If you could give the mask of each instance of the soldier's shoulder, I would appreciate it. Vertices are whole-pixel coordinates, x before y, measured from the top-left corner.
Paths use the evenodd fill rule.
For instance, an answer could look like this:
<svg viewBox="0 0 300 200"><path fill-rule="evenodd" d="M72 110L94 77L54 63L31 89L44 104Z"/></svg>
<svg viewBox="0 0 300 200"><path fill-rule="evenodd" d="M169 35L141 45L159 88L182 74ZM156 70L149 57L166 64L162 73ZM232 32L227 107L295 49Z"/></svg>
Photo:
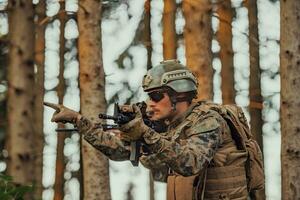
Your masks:
<svg viewBox="0 0 300 200"><path fill-rule="evenodd" d="M206 101L199 101L201 102L197 102L196 106L194 107L192 112L193 116L193 117L197 118L201 118L214 117L219 118L220 116L220 115L216 110L218 109L214 109L221 106L221 105L212 102Z"/></svg>
<svg viewBox="0 0 300 200"><path fill-rule="evenodd" d="M206 132L214 130L220 127L220 122L222 121L221 117L222 118L218 112L213 109L211 109L212 105L217 106L217 104L202 102L201 103L197 103L193 110L191 114L188 118L191 122L192 121L191 129L196 130L198 131L196 132Z"/></svg>
<svg viewBox="0 0 300 200"><path fill-rule="evenodd" d="M220 122L217 120L218 119L212 116L209 116L209 117L201 119L198 119L200 120L194 122L191 128L194 130L196 130L196 132L201 133L212 131L218 129L220 126Z"/></svg>

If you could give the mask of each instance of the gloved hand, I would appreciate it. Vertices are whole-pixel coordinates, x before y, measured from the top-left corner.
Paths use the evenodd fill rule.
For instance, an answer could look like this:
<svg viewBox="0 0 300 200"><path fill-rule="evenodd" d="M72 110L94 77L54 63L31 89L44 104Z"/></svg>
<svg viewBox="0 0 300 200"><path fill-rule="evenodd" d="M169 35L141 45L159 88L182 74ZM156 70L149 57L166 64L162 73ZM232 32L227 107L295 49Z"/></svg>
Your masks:
<svg viewBox="0 0 300 200"><path fill-rule="evenodd" d="M81 116L79 113L64 106L63 105L46 102L44 102L44 105L52 108L56 110L52 117L51 121L54 122L56 122L67 123L67 122L75 124L80 120Z"/></svg>
<svg viewBox="0 0 300 200"><path fill-rule="evenodd" d="M135 118L127 123L121 126L120 129L122 131L121 136L122 139L126 141L135 141L141 138L149 129L150 128L146 125L144 123L142 116L142 114L138 106L134 104L132 107L135 114Z"/></svg>

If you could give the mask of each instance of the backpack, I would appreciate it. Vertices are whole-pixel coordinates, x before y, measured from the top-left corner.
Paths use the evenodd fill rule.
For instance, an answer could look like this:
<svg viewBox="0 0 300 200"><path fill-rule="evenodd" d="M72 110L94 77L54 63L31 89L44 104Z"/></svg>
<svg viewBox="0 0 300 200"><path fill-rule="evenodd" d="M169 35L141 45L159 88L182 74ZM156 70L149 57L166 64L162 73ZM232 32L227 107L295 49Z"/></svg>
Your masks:
<svg viewBox="0 0 300 200"><path fill-rule="evenodd" d="M232 137L236 143L238 150L245 150L248 154L245 168L246 168L247 183L248 191L255 195L256 191L263 190L264 188L264 174L262 153L258 144L254 139L252 135L246 118L242 109L238 106L233 104L227 105L221 105L213 103L207 102L205 103L208 107L208 108L217 112L225 119L231 131Z"/></svg>

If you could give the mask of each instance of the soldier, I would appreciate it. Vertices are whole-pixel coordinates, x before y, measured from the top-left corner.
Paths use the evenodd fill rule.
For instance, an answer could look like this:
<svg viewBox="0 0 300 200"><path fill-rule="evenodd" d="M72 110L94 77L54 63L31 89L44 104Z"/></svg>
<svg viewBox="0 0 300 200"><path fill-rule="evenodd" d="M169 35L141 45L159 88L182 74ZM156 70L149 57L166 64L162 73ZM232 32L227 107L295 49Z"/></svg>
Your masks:
<svg viewBox="0 0 300 200"><path fill-rule="evenodd" d="M148 108L152 111L151 120L163 120L167 125L167 132L159 133L144 124L140 110L134 104L135 119L120 127L120 134L113 134L109 131L104 131L96 127L95 123L91 121L86 117L61 105L45 104L56 109L52 119L53 122L70 122L77 126L79 131L90 144L113 160L128 160L130 153L125 141L135 141L142 138L151 151L150 155L143 156L139 159L143 165L151 170L155 180L167 182L167 200L218 199L247 199L248 194L245 167L247 153L238 149L232 137L229 126L219 113L211 109L203 102L194 103L193 99L197 97L197 80L185 66L174 60L166 60L148 71L143 80L143 90L149 94Z"/></svg>

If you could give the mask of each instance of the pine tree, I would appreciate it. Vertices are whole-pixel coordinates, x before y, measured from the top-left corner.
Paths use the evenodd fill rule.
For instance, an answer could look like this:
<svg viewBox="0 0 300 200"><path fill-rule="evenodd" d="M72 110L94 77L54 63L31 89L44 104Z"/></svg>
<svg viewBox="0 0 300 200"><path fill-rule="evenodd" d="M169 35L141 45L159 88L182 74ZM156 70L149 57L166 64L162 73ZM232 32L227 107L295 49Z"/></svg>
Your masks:
<svg viewBox="0 0 300 200"><path fill-rule="evenodd" d="M165 0L164 2L163 21L163 54L164 60L175 59L176 59L176 55L177 43L175 25L176 8L176 4L175 0Z"/></svg>
<svg viewBox="0 0 300 200"><path fill-rule="evenodd" d="M184 30L184 34L186 49L186 55L187 65L192 71L198 79L199 84L198 91L198 99L202 100L206 99L208 100L212 100L213 94L213 79L212 56L211 48L212 36L212 31L211 22L212 10L210 0L183 0L183 11L186 23Z"/></svg>
<svg viewBox="0 0 300 200"><path fill-rule="evenodd" d="M35 193L37 197L41 197L43 189L42 182L43 157L44 134L43 129L43 113L44 85L44 76L45 70L44 72L45 52L45 24L41 22L45 19L46 15L46 1L40 1L35 7L35 13L37 19L35 23L35 63L37 68L35 86L35 108L34 112L35 120L35 146L37 154L36 155L35 165L36 177Z"/></svg>
<svg viewBox="0 0 300 200"><path fill-rule="evenodd" d="M250 64L250 107L249 105L251 130L253 134L261 149L263 149L262 136L262 127L263 123L262 118L262 100L260 79L261 69L260 71L259 58L258 30L257 9L257 0L246 0L244 3L248 9L249 27L249 42Z"/></svg>
<svg viewBox="0 0 300 200"><path fill-rule="evenodd" d="M231 1L228 0L224 1L220 0L217 5L217 11L219 18L219 28L217 32L217 38L221 48L219 54L222 65L221 71L222 83L221 87L222 89L222 100L223 104L230 104L235 103L234 75L233 55L232 42L232 26L231 26L233 15L233 10L231 6Z"/></svg>
<svg viewBox="0 0 300 200"><path fill-rule="evenodd" d="M9 67L7 72L8 88L8 106L7 110L8 116L8 124L6 146L9 156L7 162L7 173L15 177L15 181L22 184L29 184L35 182L35 157L39 152L35 152L34 116L33 112L34 108L34 92L33 88L35 87L34 72L34 47L35 35L33 34L34 26L34 10L32 1L24 0L11 0L8 5L9 29L9 42L10 48L8 62L9 60Z"/></svg>
<svg viewBox="0 0 300 200"><path fill-rule="evenodd" d="M282 143L281 147L282 191L282 199L289 200L300 199L300 178L299 180L300 172L300 158L299 154L300 150L300 114L300 101L299 97L300 85L300 56L299 52L300 42L299 38L300 32L299 26L300 24L300 1L281 1L280 16L281 21L280 22L281 27L280 36L280 61L281 83L281 139Z"/></svg>
<svg viewBox="0 0 300 200"><path fill-rule="evenodd" d="M64 198L64 172L65 166L64 151L64 142L66 137L66 133L62 132L58 132L57 135L57 140L56 163L55 173L54 196L54 200L63 200ZM65 92L65 80L63 74L64 74L64 70L65 64L64 66L65 58L64 60L65 48L65 40L64 36L65 30L66 16L65 7L65 3L64 1L60 1L60 10L58 18L60 22L60 39L59 44L60 42L59 49L59 83L56 89L57 91L58 98L59 104L63 104L63 100ZM58 124L58 128L62 128L62 129L66 126L62 124Z"/></svg>
<svg viewBox="0 0 300 200"><path fill-rule="evenodd" d="M78 46L80 69L80 92L81 112L84 116L88 116L92 120L96 120L100 112L105 113L106 107L106 103L104 91L105 91L105 79L102 60L101 35L101 1L92 1L80 0L79 3L80 7L77 15L79 32ZM107 200L111 199L109 182L108 159L84 140L82 140L82 160L84 192L83 199L90 199Z"/></svg>

